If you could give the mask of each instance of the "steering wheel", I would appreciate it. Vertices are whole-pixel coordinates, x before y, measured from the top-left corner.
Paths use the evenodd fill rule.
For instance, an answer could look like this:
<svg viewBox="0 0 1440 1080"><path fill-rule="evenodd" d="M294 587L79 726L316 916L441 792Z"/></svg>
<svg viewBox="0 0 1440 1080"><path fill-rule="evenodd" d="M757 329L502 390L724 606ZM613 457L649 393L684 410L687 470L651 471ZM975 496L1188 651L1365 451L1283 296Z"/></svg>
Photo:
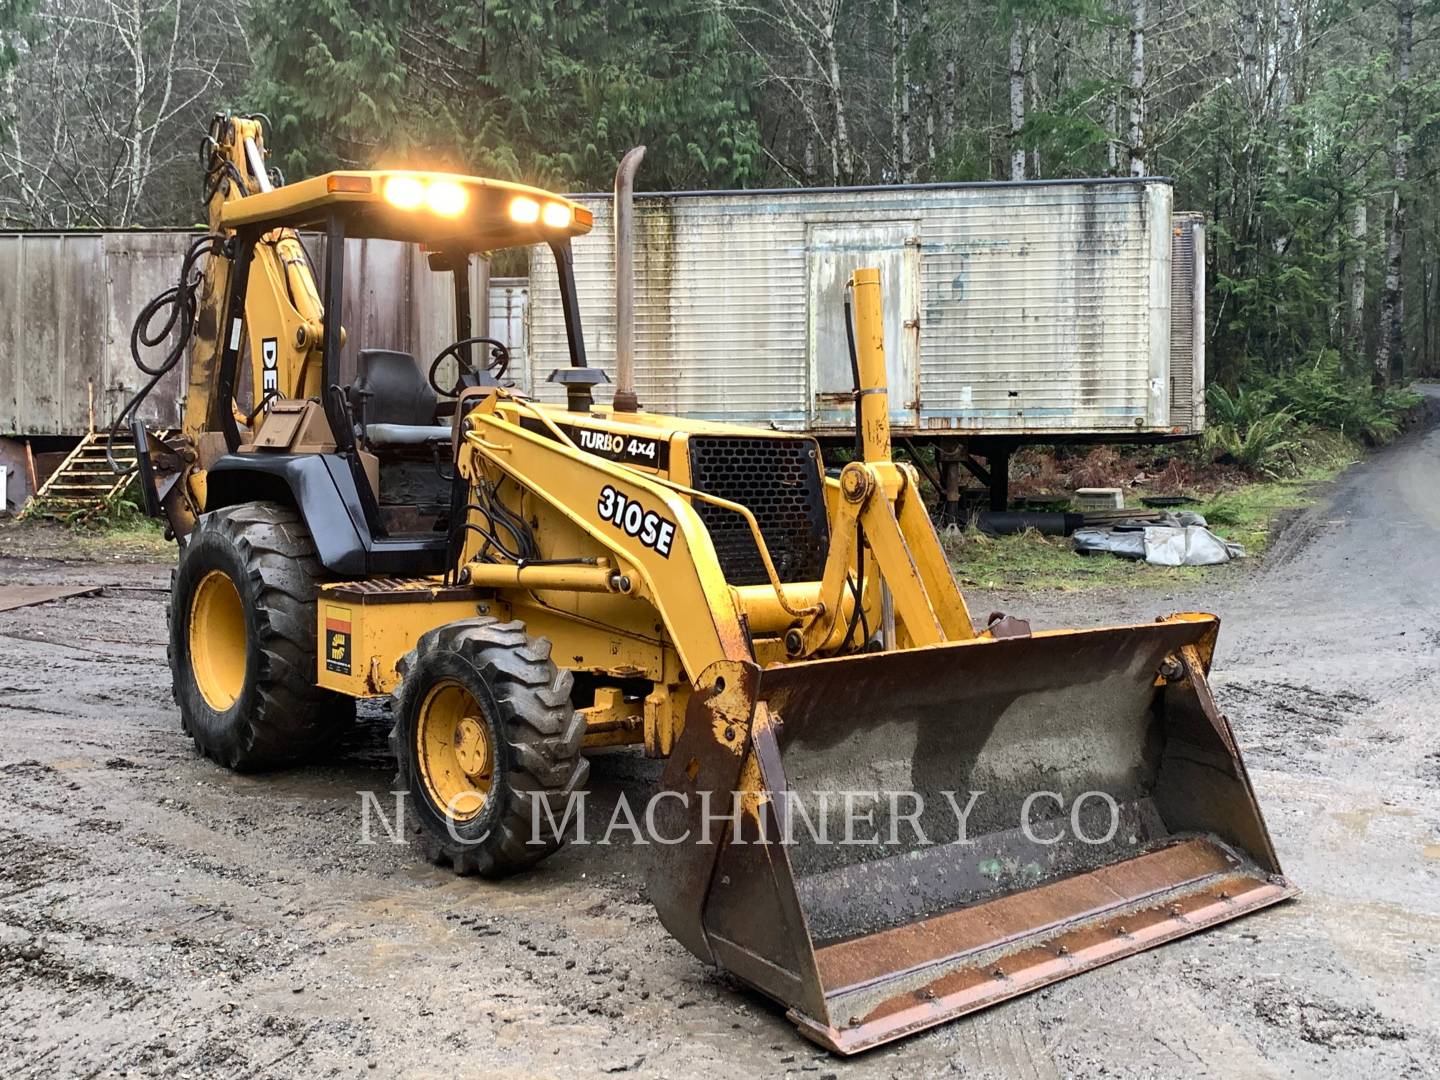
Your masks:
<svg viewBox="0 0 1440 1080"><path fill-rule="evenodd" d="M476 336L461 339L449 345L437 355L430 365L427 377L430 386L442 397L457 397L466 386L465 378L476 374L474 368L466 362L462 350L469 346L480 344L489 345L489 357L482 369L489 372L498 383L508 371L511 361L510 351L504 342L488 337ZM447 357L455 357L459 369L454 385L448 389L439 385L436 380L439 367Z"/></svg>

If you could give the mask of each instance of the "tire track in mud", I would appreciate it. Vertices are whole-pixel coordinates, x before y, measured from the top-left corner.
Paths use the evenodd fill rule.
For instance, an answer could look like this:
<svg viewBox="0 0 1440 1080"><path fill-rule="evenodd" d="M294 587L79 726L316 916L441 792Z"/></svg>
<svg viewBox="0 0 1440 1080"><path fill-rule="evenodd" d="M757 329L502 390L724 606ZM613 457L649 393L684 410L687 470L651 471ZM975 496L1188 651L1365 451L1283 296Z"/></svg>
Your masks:
<svg viewBox="0 0 1440 1080"><path fill-rule="evenodd" d="M1299 683L1268 679L1248 680L1229 678L1215 680L1215 695L1234 726L1249 767L1274 769L1292 767L1324 772L1327 767L1327 755L1332 741L1377 704L1375 699L1348 689L1326 691Z"/></svg>

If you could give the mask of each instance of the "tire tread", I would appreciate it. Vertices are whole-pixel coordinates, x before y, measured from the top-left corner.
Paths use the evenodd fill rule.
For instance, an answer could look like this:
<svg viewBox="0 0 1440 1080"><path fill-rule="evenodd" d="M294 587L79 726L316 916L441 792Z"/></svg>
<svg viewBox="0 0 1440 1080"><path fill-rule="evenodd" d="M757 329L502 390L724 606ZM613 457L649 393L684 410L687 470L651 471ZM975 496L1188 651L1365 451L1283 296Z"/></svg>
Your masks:
<svg viewBox="0 0 1440 1080"><path fill-rule="evenodd" d="M186 720L177 678L171 690L182 709L182 728L194 738L201 753L226 767L246 771L274 768L308 760L334 743L339 729L354 709L351 699L316 686L316 585L326 577L313 542L297 510L271 503L246 503L202 515L195 531L221 531L241 555L265 617L249 619L249 641L259 652L257 665L258 683L253 689L255 705L237 724L235 746L208 746ZM169 657L173 668L176 657L172 631Z"/></svg>
<svg viewBox="0 0 1440 1080"><path fill-rule="evenodd" d="M497 822L484 843L462 846L448 836L438 836L421 826L418 843L428 860L462 875L500 876L530 867L559 848L564 840L553 835L540 844L530 844L535 804L528 792L546 792L558 812L569 795L584 785L590 768L580 751L585 729L584 715L575 711L570 700L572 674L553 663L549 639L529 637L522 622L480 617L448 624L425 633L399 666L404 676L395 696L395 723L390 735L391 749L398 763L397 790L403 790L415 814L410 782L411 760L402 729L414 696L423 690L414 674L423 671L425 657L438 652L461 653L488 684L501 711L499 722L509 747L513 775L501 778L494 789L505 801Z"/></svg>

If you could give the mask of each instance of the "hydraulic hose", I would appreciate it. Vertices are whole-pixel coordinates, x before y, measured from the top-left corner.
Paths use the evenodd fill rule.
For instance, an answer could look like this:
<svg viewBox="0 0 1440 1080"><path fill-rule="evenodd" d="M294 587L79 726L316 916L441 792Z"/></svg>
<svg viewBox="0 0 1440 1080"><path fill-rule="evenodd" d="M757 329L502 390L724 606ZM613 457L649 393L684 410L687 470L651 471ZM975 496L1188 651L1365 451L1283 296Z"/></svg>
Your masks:
<svg viewBox="0 0 1440 1080"><path fill-rule="evenodd" d="M132 328L130 342L131 355L136 367L149 378L126 403L110 427L106 450L107 460L113 472L123 476L134 472L138 464L122 467L113 456L114 438L157 385L183 358L192 336L198 308L198 293L202 276L196 265L204 255L223 254L224 237L207 233L196 239L188 248L182 264L178 282L157 295L143 307ZM147 363L142 351L154 348L173 333L176 338L157 364Z"/></svg>

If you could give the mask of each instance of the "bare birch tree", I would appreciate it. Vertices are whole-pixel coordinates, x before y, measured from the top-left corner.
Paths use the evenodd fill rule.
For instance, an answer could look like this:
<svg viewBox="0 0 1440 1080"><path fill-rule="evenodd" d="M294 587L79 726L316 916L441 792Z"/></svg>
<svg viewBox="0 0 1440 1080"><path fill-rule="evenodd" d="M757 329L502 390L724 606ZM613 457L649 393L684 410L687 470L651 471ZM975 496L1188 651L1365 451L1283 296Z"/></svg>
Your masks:
<svg viewBox="0 0 1440 1080"><path fill-rule="evenodd" d="M244 41L243 10L234 4L208 5L196 0L45 0L34 12L20 44L17 61L0 88L0 219L21 227L127 226L148 221L173 222L177 213L194 218L200 203L192 174L175 166L192 158L207 117L225 87L248 74L249 60L235 45Z"/></svg>
<svg viewBox="0 0 1440 1080"><path fill-rule="evenodd" d="M727 20L737 37L766 68L766 82L803 115L807 141L812 139L828 158L828 181L834 185L854 180L856 172L847 94L850 89L841 64L838 38L843 0L776 0L764 3L741 0L714 0L716 13Z"/></svg>
<svg viewBox="0 0 1440 1080"><path fill-rule="evenodd" d="M1129 109L1129 171L1132 176L1142 176L1147 174L1145 135L1145 54L1146 0L1131 0L1130 45Z"/></svg>
<svg viewBox="0 0 1440 1080"><path fill-rule="evenodd" d="M1362 192L1353 206L1350 225L1351 252L1349 269L1350 275L1346 341L1349 358L1359 358L1362 354L1367 287L1368 210L1366 200Z"/></svg>
<svg viewBox="0 0 1440 1080"><path fill-rule="evenodd" d="M911 88L910 83L908 14L901 0L891 0L890 26L892 95L891 108L892 148L895 164L895 172L898 182L905 183L913 179L913 162L911 144Z"/></svg>
<svg viewBox="0 0 1440 1080"><path fill-rule="evenodd" d="M1011 151L1011 180L1022 180L1026 178L1026 154L1022 139L1022 134L1026 118L1026 83L1025 60L1026 56L1025 27L1017 15L1010 34L1009 55L1010 131Z"/></svg>

